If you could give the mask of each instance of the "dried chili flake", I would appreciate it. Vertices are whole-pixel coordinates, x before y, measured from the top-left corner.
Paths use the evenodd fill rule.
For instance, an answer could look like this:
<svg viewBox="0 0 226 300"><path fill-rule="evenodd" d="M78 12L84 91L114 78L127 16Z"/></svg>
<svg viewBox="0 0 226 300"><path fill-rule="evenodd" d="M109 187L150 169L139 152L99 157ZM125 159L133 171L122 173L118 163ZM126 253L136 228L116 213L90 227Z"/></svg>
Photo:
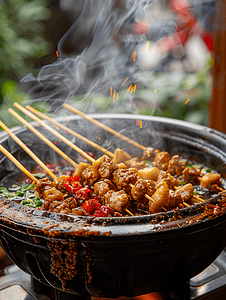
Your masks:
<svg viewBox="0 0 226 300"><path fill-rule="evenodd" d="M83 204L83 208L86 212L90 214L94 211L100 209L102 205L96 200L94 199L90 199L86 201Z"/></svg>
<svg viewBox="0 0 226 300"><path fill-rule="evenodd" d="M76 174L75 176L71 176L67 178L67 180L64 185L64 188L68 190L70 192L74 194L76 194L76 192L82 188L83 188L82 183L81 185L80 179Z"/></svg>
<svg viewBox="0 0 226 300"><path fill-rule="evenodd" d="M82 188L80 189L76 192L75 197L79 199L86 200L90 198L92 196L93 192L91 189L87 188Z"/></svg>
<svg viewBox="0 0 226 300"><path fill-rule="evenodd" d="M99 217L108 217L113 216L114 212L110 207L102 205L99 210L95 210L94 212L94 216Z"/></svg>

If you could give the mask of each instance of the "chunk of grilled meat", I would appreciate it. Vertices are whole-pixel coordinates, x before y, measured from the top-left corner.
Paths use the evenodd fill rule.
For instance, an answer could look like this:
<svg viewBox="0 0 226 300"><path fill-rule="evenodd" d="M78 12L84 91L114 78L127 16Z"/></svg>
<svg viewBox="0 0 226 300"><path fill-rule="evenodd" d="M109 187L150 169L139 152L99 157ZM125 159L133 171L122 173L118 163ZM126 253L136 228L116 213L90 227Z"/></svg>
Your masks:
<svg viewBox="0 0 226 300"><path fill-rule="evenodd" d="M92 186L98 179L99 178L94 175L93 167L89 165L88 167L83 170L80 177L82 181L84 181L85 186L86 184L90 186Z"/></svg>
<svg viewBox="0 0 226 300"><path fill-rule="evenodd" d="M100 177L105 178L109 178L113 172L117 169L118 169L118 166L106 155L104 155L100 158L102 158L102 161L100 165L98 170Z"/></svg>
<svg viewBox="0 0 226 300"><path fill-rule="evenodd" d="M87 163L81 162L80 162L75 171L73 174L73 176L76 175L78 175L80 178L82 173L87 167L91 166Z"/></svg>
<svg viewBox="0 0 226 300"><path fill-rule="evenodd" d="M55 188L61 191L65 190L64 189L64 185L66 181L69 176L67 175L62 175L60 176L53 181L52 184Z"/></svg>
<svg viewBox="0 0 226 300"><path fill-rule="evenodd" d="M131 194L134 200L138 202L145 203L149 202L148 201L148 200L149 199L145 198L145 194L148 194L150 197L155 191L155 182L150 180L138 179L134 186L133 186L131 190Z"/></svg>
<svg viewBox="0 0 226 300"><path fill-rule="evenodd" d="M94 193L100 196L104 196L109 190L113 190L116 191L116 187L115 186L112 182L111 180L105 178L101 178L101 179L97 181L94 185Z"/></svg>
<svg viewBox="0 0 226 300"><path fill-rule="evenodd" d="M49 211L56 213L60 213L64 214L73 213L74 209L77 208L77 204L76 200L72 197L68 197L70 198L63 199L62 201L57 201L57 199L50 203L48 210Z"/></svg>
<svg viewBox="0 0 226 300"><path fill-rule="evenodd" d="M117 169L113 174L113 182L117 187L120 190L129 190L131 189L129 185L130 184L135 184L135 183L137 180L138 174L138 170L134 168L131 168L127 169Z"/></svg>
<svg viewBox="0 0 226 300"><path fill-rule="evenodd" d="M157 181L159 173L159 169L156 167L151 168L147 167L143 169L138 171L138 174L139 178L148 180L152 180Z"/></svg>
<svg viewBox="0 0 226 300"><path fill-rule="evenodd" d="M209 189L211 188L211 185L218 183L219 183L221 176L220 174L212 173L206 173L201 179L200 185L204 188Z"/></svg>
<svg viewBox="0 0 226 300"><path fill-rule="evenodd" d="M123 150L119 148L117 148L116 150L115 148L114 154L114 158L112 160L115 164L124 163L126 163L124 162L133 158L128 154L128 153Z"/></svg>
<svg viewBox="0 0 226 300"><path fill-rule="evenodd" d="M53 188L53 184L52 183L49 179L50 178L42 178L44 179L39 179L36 185L35 189L36 193L39 197L39 198L44 199L43 196L43 195L45 191Z"/></svg>
<svg viewBox="0 0 226 300"><path fill-rule="evenodd" d="M184 169L182 173L182 177L185 183L190 183L194 185L199 185L200 181L200 175L201 171L197 168L193 167L189 167L188 169L188 167Z"/></svg>
<svg viewBox="0 0 226 300"><path fill-rule="evenodd" d="M189 199L193 197L193 185L189 183L189 184L182 186L175 191L174 190L170 190L169 195L169 204L165 207L167 210L171 210L171 209L175 208L184 202L188 201Z"/></svg>
<svg viewBox="0 0 226 300"><path fill-rule="evenodd" d="M154 160L155 166L161 170L167 171L165 170L167 170L170 159L170 156L168 152L163 152L165 151L161 152L160 152L155 155L155 159Z"/></svg>
<svg viewBox="0 0 226 300"><path fill-rule="evenodd" d="M116 192L112 190L109 190L105 196L105 204L110 206L113 209L119 212L123 212L125 209L129 207L130 203L129 197L128 196L125 192L121 190Z"/></svg>
<svg viewBox="0 0 226 300"><path fill-rule="evenodd" d="M135 157L131 159L126 161L125 163L127 168L135 168L139 170L144 168L146 167L146 163L143 161L140 162L138 158L136 157Z"/></svg>
<svg viewBox="0 0 226 300"><path fill-rule="evenodd" d="M171 174L171 175L175 175L179 176L183 173L182 172L186 167L186 163L184 161L180 162L180 158L179 155L173 155L168 164L167 172Z"/></svg>
<svg viewBox="0 0 226 300"><path fill-rule="evenodd" d="M168 206L169 202L169 188L166 182L165 181L161 181L156 187L157 190L155 192L152 196L152 201L150 198L149 203L149 210L151 213L155 213L159 212L164 208L162 207Z"/></svg>
<svg viewBox="0 0 226 300"><path fill-rule="evenodd" d="M168 173L164 171L160 171L158 176L157 183L161 182L163 179L167 184L170 189L171 189L175 186L178 186L179 184L179 182L175 177Z"/></svg>
<svg viewBox="0 0 226 300"><path fill-rule="evenodd" d="M63 209L62 205L61 208L56 208L58 207L65 201L63 193L52 185L54 184L47 178L43 178L45 179L41 179L37 182L35 190L37 195L42 199L44 199L43 208L48 211L53 212L61 212L61 209ZM77 207L77 204L75 200L75 204L72 208ZM64 204L64 208L67 206L65 205ZM64 213L65 213L65 210L64 209Z"/></svg>

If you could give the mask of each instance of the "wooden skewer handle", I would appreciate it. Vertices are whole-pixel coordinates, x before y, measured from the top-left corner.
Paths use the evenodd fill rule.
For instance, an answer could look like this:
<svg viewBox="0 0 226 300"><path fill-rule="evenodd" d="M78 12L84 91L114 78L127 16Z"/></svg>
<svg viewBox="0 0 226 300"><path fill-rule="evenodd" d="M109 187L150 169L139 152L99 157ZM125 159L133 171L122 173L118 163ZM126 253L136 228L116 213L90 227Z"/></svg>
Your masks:
<svg viewBox="0 0 226 300"><path fill-rule="evenodd" d="M67 161L73 166L76 168L78 165L71 159L62 151L51 142L43 135L37 130L29 123L13 110L10 107L8 111L15 117L30 130L35 134L42 140L57 153Z"/></svg>
<svg viewBox="0 0 226 300"><path fill-rule="evenodd" d="M141 145L138 143L123 135L109 127L98 121L80 111L73 107L65 103L63 106L67 109L79 115L102 128L107 131L114 135L118 136L118 137L142 150L146 150L147 148L142 145Z"/></svg>
<svg viewBox="0 0 226 300"><path fill-rule="evenodd" d="M134 214L127 209L125 209L126 212L132 216L134 216Z"/></svg>
<svg viewBox="0 0 226 300"><path fill-rule="evenodd" d="M40 124L44 127L50 132L52 133L69 146L76 151L82 155L88 160L92 162L96 161L90 156L78 147L75 145L62 135L48 125L40 119L23 107L17 103L15 101L14 106L16 107L31 118Z"/></svg>
<svg viewBox="0 0 226 300"><path fill-rule="evenodd" d="M0 121L0 126L15 140L34 161L41 167L54 179L55 179L58 177L47 167L46 166L30 149L13 133L5 124Z"/></svg>
<svg viewBox="0 0 226 300"><path fill-rule="evenodd" d="M0 144L0 151L8 157L18 168L32 180L36 182L38 181L37 178L34 177L20 162L13 156Z"/></svg>
<svg viewBox="0 0 226 300"><path fill-rule="evenodd" d="M44 114L38 111L32 107L28 105L25 107L32 112L36 114L42 118L47 120L52 123L53 123L59 127L65 130L71 134L75 136L84 141L93 147L101 151L111 157L114 157L114 153L113 153L109 151L97 144L88 139L74 131L60 123L56 121Z"/></svg>

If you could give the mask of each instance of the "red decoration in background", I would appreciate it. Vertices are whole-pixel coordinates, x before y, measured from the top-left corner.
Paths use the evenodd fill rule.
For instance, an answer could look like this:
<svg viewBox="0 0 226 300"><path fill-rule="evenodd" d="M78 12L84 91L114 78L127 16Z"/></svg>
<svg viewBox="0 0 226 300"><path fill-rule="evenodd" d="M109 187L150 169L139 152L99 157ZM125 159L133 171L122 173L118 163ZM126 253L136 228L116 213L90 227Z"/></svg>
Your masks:
<svg viewBox="0 0 226 300"><path fill-rule="evenodd" d="M168 51L174 48L175 46L180 45L184 46L187 41L191 37L195 35L199 35L203 40L208 48L210 52L214 50L214 35L211 33L204 30L196 18L192 14L190 11L190 4L185 0L171 0L169 4L170 8L177 13L178 26L176 32L170 36L166 37L161 41L161 45L164 50ZM142 21L135 24L133 29L134 33L138 35L147 34L149 25Z"/></svg>
<svg viewBox="0 0 226 300"><path fill-rule="evenodd" d="M134 33L138 35L140 35L145 34L145 36L148 32L148 24L147 24L143 21L142 21L138 23L135 23L134 28Z"/></svg>
<svg viewBox="0 0 226 300"><path fill-rule="evenodd" d="M190 11L190 7L189 3L185 0L171 0L169 4L171 9L175 11L178 14L177 17L179 24L176 33L175 33L170 37L165 38L162 44L168 50L172 49L176 45L180 44L184 45L191 36L196 35L200 35L203 40L210 51L213 51L214 47L214 36L211 32L207 32L203 29L198 21L192 14Z"/></svg>

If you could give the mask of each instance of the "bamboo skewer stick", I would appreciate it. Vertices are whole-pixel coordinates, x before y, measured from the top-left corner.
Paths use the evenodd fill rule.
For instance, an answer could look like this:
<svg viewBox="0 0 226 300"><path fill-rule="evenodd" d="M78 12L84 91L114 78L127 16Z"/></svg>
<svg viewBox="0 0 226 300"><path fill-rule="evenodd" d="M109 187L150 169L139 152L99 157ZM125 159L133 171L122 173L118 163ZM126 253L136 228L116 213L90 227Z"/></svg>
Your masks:
<svg viewBox="0 0 226 300"><path fill-rule="evenodd" d="M152 197L147 194L143 195L149 200L157 204L157 203ZM133 184L129 184L132 189L134 186ZM163 206L163 210L168 211L164 208Z"/></svg>
<svg viewBox="0 0 226 300"><path fill-rule="evenodd" d="M48 116L38 111L32 107L28 105L25 107L30 111L34 113L40 117L47 120L52 123L65 130L75 136L87 143L93 147L101 151L111 157L114 157L114 153L113 153L109 151L97 144L88 139L76 132L67 127L60 123L54 120Z"/></svg>
<svg viewBox="0 0 226 300"><path fill-rule="evenodd" d="M41 120L28 111L17 103L14 103L15 108L16 107L36 121L38 122L44 127L57 136L67 144L70 146L89 160L89 161L93 162L96 161L82 150L73 144L68 140ZM70 129L60 123L55 121L49 117L41 113L29 106L26 106L27 108L43 118L53 123L54 123L65 130L78 137L89 144L107 154L113 158L114 154L93 142L89 140ZM124 140L128 141L130 143L132 142L133 145L138 144L140 149L144 150L148 149L147 148L124 136L110 128L90 117L81 112L66 104L64 106L72 111L77 113L95 124L116 135ZM200 202L206 201L195 195L193 195L194 198ZM156 202L149 195L145 194L145 197L149 200ZM183 202L183 206L190 207L187 203ZM125 209L130 215L134 216L129 210ZM224 191L224 190L219 187L218 186L219 190ZM166 211L167 211L164 207L162 208Z"/></svg>
<svg viewBox="0 0 226 300"><path fill-rule="evenodd" d="M214 184L210 187L213 188L214 190L214 188L219 191L222 192L226 191L225 190L217 185L218 184Z"/></svg>
<svg viewBox="0 0 226 300"><path fill-rule="evenodd" d="M147 148L142 145L123 135L109 127L96 120L80 111L77 109L65 103L63 106L67 109L79 115L102 128L107 131L114 135L115 135L133 145L142 150L146 150Z"/></svg>
<svg viewBox="0 0 226 300"><path fill-rule="evenodd" d="M132 144L133 145L143 150L147 150L147 147L144 146L130 139L114 130L98 121L89 116L75 108L66 103L63 106L67 109L79 115L93 123L99 126L109 132ZM195 195L193 197L201 202L206 201L201 198ZM222 192L222 191L226 191L225 190L219 187L215 189L217 189Z"/></svg>
<svg viewBox="0 0 226 300"><path fill-rule="evenodd" d="M62 151L51 142L43 135L37 130L29 123L13 110L10 108L8 111L15 117L23 124L28 128L36 135L42 140L57 153L73 166L76 168L79 165L76 163L70 158Z"/></svg>
<svg viewBox="0 0 226 300"><path fill-rule="evenodd" d="M5 124L0 121L0 125L9 135L10 136L16 141L19 146L21 146L28 155L41 167L54 179L58 178L57 177L40 159L20 140Z"/></svg>
<svg viewBox="0 0 226 300"><path fill-rule="evenodd" d="M134 214L127 209L124 209L126 212L132 216L134 216Z"/></svg>
<svg viewBox="0 0 226 300"><path fill-rule="evenodd" d="M49 117L33 108L31 106L27 105L26 108L35 113L39 116L55 124L63 129L68 131L69 132L73 134L75 133L77 137L77 135L81 137L81 139L85 141L90 144L90 142L92 143L91 145L96 148L100 145L93 143L89 140L81 136L72 130L71 130L65 126L60 123L56 121L55 121ZM154 199L148 195L146 194L145 193L145 197L149 200L156 203ZM109 153L106 153L105 151L109 152L110 151L108 151L102 147L99 147L102 149L99 149L109 155ZM187 203L183 203L186 207L190 207ZM110 152L110 155L110 156L114 157L114 154ZM128 210L127 212L132 215L134 215ZM164 208L163 206L163 210L168 211Z"/></svg>
<svg viewBox="0 0 226 300"><path fill-rule="evenodd" d="M193 195L193 199L194 198L200 202L204 202L205 200L195 195Z"/></svg>
<svg viewBox="0 0 226 300"><path fill-rule="evenodd" d="M181 203L186 207L190 207L190 205L185 202Z"/></svg>
<svg viewBox="0 0 226 300"><path fill-rule="evenodd" d="M205 200L193 194L193 196L191 196L197 200L199 200L199 202L204 202ZM175 186L174 187L175 189L179 189L179 187ZM183 204L185 203L184 201ZM188 204L187 203L187 205L188 205Z"/></svg>
<svg viewBox="0 0 226 300"><path fill-rule="evenodd" d="M38 180L19 162L16 158L12 155L0 144L0 151L8 157L18 168L32 180L36 182L36 184Z"/></svg>
<svg viewBox="0 0 226 300"><path fill-rule="evenodd" d="M41 120L25 109L17 103L14 103L14 106L21 110L23 112L30 117L41 124L44 127L57 136L66 143L89 160L92 162L95 162L95 160L78 147L76 146L53 129ZM135 216L127 209L125 209L126 212L133 216Z"/></svg>
<svg viewBox="0 0 226 300"><path fill-rule="evenodd" d="M17 103L14 103L14 106L21 110L23 112L30 117L41 124L42 125L47 129L48 129L57 136L74 149L85 157L92 162L95 162L95 160L84 152L84 151L79 148L73 144L68 140L65 138L60 134L54 130L49 126L41 120L25 109ZM128 209L124 210L131 215L134 216Z"/></svg>
<svg viewBox="0 0 226 300"><path fill-rule="evenodd" d="M90 156L66 138L55 130L40 119L26 109L22 107L22 106L15 102L14 105L17 108L34 120L40 124L52 133L69 146L76 151L82 155L88 160L92 162L96 161Z"/></svg>

